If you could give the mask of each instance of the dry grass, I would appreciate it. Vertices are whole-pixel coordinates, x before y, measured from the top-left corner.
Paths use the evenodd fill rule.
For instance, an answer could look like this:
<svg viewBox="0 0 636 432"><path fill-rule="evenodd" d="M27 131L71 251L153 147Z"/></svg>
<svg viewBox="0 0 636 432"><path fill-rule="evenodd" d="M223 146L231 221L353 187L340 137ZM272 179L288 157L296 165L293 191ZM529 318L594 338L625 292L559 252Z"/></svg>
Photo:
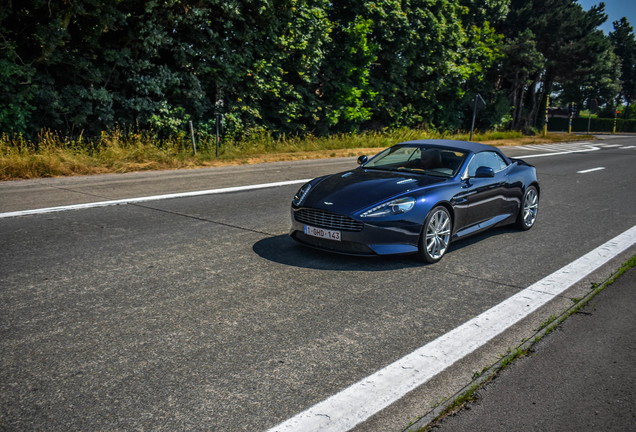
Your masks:
<svg viewBox="0 0 636 432"><path fill-rule="evenodd" d="M395 143L414 139L441 138L468 140L468 134L452 135L432 133L420 130L401 129L389 132L375 132L351 135L338 135L330 137L295 137L274 139L268 135L254 138L247 142L233 143L223 143L218 159L215 155L214 145L202 142L196 156L192 154L191 143L181 138L159 141L149 132L123 133L119 130L111 131L96 139L86 140L81 137L73 139L50 131L41 132L37 140L29 141L20 136L9 136L3 133L0 137L0 180L6 180L129 172L168 169L208 167L250 164L268 162L358 156L364 154L371 155ZM551 133L545 138L538 136L524 136L518 132L494 132L475 135L474 140L496 146L569 141L591 138L571 135Z"/></svg>

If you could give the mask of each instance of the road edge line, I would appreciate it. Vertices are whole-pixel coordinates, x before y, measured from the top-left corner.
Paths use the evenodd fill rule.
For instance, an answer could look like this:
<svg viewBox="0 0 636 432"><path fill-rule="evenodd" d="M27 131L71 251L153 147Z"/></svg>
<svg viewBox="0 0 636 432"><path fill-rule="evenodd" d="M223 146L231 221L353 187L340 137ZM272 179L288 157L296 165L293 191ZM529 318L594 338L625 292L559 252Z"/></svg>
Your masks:
<svg viewBox="0 0 636 432"><path fill-rule="evenodd" d="M52 207L19 211L0 213L0 219L30 215L51 213L67 211L111 206L133 204L145 202L179 198L184 198L225 193L246 191L305 183L311 179L302 179L261 184L242 186L224 188L189 192L178 193L158 195L105 201Z"/></svg>
<svg viewBox="0 0 636 432"><path fill-rule="evenodd" d="M393 363L268 430L268 432L297 431L346 432L396 402L407 394L475 351L514 325L629 248L636 244L636 225L577 259L465 323Z"/></svg>
<svg viewBox="0 0 636 432"><path fill-rule="evenodd" d="M464 405L457 402L468 397L487 383L495 376L514 362L520 354L530 350L538 343L586 305L600 293L622 276L621 270L633 267L628 265L636 256L632 255L602 282L596 286L575 304L561 312L559 316L544 325L530 337L519 345L509 350L510 354L503 356L497 362L486 368L468 384L436 406L430 411L403 430L411 432L419 432L443 419L454 405Z"/></svg>

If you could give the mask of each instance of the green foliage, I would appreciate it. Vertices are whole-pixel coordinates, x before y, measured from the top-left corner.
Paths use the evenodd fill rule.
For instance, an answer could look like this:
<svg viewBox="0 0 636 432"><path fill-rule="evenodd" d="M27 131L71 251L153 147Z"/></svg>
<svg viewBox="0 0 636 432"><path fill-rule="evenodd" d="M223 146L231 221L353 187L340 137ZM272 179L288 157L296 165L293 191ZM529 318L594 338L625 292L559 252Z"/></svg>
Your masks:
<svg viewBox="0 0 636 432"><path fill-rule="evenodd" d="M609 33L609 38L613 46L614 51L621 61L620 78L622 82L622 89L619 96L626 101L628 106L636 99L636 41L633 28L625 17L620 20L613 23L614 27L614 31ZM624 118L628 118L629 110L624 110Z"/></svg>
<svg viewBox="0 0 636 432"><path fill-rule="evenodd" d="M189 115L185 113L185 109L182 107L169 107L165 102L159 106L157 114L152 114L150 118L150 124L153 130L158 131L160 138L166 138L174 136L178 137L182 137L186 134L187 124L190 119Z"/></svg>
<svg viewBox="0 0 636 432"><path fill-rule="evenodd" d="M215 134L214 115L224 114L223 138L238 141L266 135L273 137L332 134L422 126L442 131L467 129L470 125L473 97L479 92L488 103L476 120L478 129L514 127L528 129L535 125L547 93L584 103L593 99L602 104L620 96L629 104L634 97L634 31L626 20L615 23L615 30L608 39L596 27L606 19L602 5L586 12L572 0L364 0L357 2L331 2L327 0L153 0L104 2L99 0L50 1L44 0L13 0L0 9L0 131L33 137L41 129L59 130L72 135L99 136L102 131L118 127L152 130L158 139L187 134L187 121L192 119L200 136L207 139Z"/></svg>
<svg viewBox="0 0 636 432"><path fill-rule="evenodd" d="M546 98L549 94L554 103L575 101L580 107L592 99L602 104L608 101L620 89L617 73L618 62L611 49L610 41L597 27L607 19L603 3L585 12L578 3L568 0L537 0L529 2L524 0L511 0L510 13L501 28L509 43L507 62L505 66L506 82L514 107L512 127L527 130L542 123Z"/></svg>
<svg viewBox="0 0 636 432"><path fill-rule="evenodd" d="M587 117L578 117L573 119L572 124L572 132L587 132L588 128L588 121L590 125L590 132L613 132L614 126L614 118L591 118L589 121ZM616 133L632 133L636 132L636 119L630 120L625 120L621 118L616 120ZM551 118L549 121L549 131L569 131L569 119L565 118Z"/></svg>

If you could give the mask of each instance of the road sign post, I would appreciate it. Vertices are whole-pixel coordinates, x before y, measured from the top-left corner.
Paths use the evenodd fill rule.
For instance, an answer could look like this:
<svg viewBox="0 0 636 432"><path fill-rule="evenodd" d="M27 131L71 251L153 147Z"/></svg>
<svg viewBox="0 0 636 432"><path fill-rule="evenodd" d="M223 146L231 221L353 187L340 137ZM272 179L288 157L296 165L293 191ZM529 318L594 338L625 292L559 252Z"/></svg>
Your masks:
<svg viewBox="0 0 636 432"><path fill-rule="evenodd" d="M485 107L487 105L486 104L483 98L482 98L480 94L476 94L474 101L473 114L471 129L469 141L472 141L473 134L476 116L477 111Z"/></svg>

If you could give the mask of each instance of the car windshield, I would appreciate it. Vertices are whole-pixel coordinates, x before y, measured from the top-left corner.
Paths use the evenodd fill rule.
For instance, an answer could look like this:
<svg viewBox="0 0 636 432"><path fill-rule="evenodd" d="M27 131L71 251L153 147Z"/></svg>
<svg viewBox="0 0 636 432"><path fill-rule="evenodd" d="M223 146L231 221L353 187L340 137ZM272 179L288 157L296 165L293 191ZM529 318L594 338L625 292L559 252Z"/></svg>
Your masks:
<svg viewBox="0 0 636 432"><path fill-rule="evenodd" d="M463 163L467 155L465 152L447 148L404 145L398 145L389 148L380 153L364 165L364 168L394 171L402 171L448 178L453 177L457 174Z"/></svg>

